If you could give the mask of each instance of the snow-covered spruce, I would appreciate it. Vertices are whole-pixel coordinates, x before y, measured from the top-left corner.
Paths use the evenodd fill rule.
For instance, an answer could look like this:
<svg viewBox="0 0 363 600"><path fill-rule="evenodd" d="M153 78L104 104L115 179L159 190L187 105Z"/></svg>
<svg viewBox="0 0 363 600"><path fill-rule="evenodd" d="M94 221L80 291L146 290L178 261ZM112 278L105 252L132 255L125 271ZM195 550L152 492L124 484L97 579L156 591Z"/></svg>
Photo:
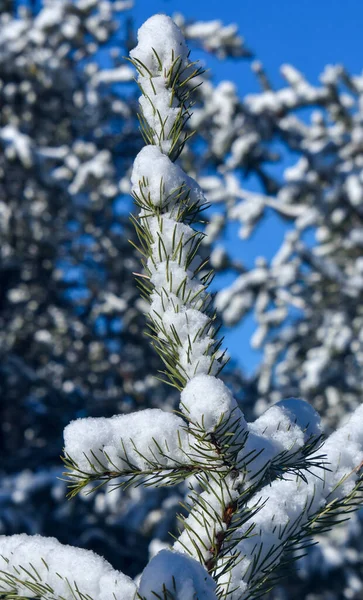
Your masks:
<svg viewBox="0 0 363 600"><path fill-rule="evenodd" d="M155 95L160 94L155 114L144 109L144 132L150 144L137 158L133 178L133 191L140 210L137 226L147 271L145 290L151 301L150 316L156 346L164 359L171 382L183 389L180 408L182 416L166 415L160 411L146 411L123 417L74 421L65 432L66 452L71 455L71 479L86 484L94 471L102 483L122 475L143 475L144 470L157 471L159 485L170 485L169 468L188 480L191 488L189 497L190 513L172 551L161 551L150 563L142 575L138 590L131 581L130 592L148 600L152 594L182 600L255 597L279 563L282 551L310 534L313 520L324 529L325 518L353 507L358 500L357 486L361 485L359 470L363 457L362 406L353 416L350 422L327 441L322 450L314 451L314 442L320 435L319 417L303 401L283 401L251 425L247 424L231 393L214 375L218 352L208 308L209 302L205 281L197 279L202 265L197 253L200 236L190 227L203 199L197 185L171 161L182 148L184 140L178 128L182 121L172 109L179 107L185 115L185 93L166 96L170 84L182 87L185 81L179 68L186 59L183 42L171 21L157 15L142 28L134 58L138 62L140 77L146 79ZM29 546L27 537L20 545L19 556L30 569L15 561L15 567L24 577L13 575L11 558L5 556L5 585L12 581L13 588L5 592L13 599L38 576L29 560ZM62 580L80 585L68 572L68 561L63 561ZM32 555L40 559L49 552L44 539ZM79 554L74 551L74 572L79 568ZM48 592L38 588L32 594L46 597ZM173 50L171 59L166 58L168 43ZM291 471L289 480L279 479L287 471ZM324 459L331 471L322 471ZM181 51L180 58L175 56L176 48ZM176 97L179 104L170 106ZM171 128L165 125L170 118Z"/></svg>
<svg viewBox="0 0 363 600"><path fill-rule="evenodd" d="M179 144L172 131L177 112L169 106L164 90L169 87L167 75L173 61L165 59L165 37L161 36L151 52L147 34L157 34L165 22L165 17L154 17L139 32L139 44L132 56L139 66L139 81L142 90L152 88L153 96L141 100L146 137L152 144L143 149L136 159L132 176L133 194L140 211L137 226L146 272L144 289L151 302L150 313L155 345L164 359L167 373L172 383L183 388L180 408L188 424L182 427L188 439L184 458L190 458L190 466L198 464L198 478L189 498L190 515L184 522L184 530L175 544L176 549L190 554L204 565L219 581L222 591L232 595L235 582L240 593L258 586L270 575L266 568L258 569L246 584L246 573L232 570L239 564L237 547L249 539L264 504L269 505L264 489L259 493L268 472L269 481L289 470L298 473L310 468L313 480L318 479L322 461L321 454L314 452L314 442L321 433L319 419L315 412L303 402L296 400L281 402L249 427L231 394L214 375L216 356L211 319L208 313L209 300L204 282L200 282L197 276L201 263L197 253L201 237L190 226L204 199L198 185L171 161L171 149L175 150ZM272 564L276 568L282 550L295 536L299 523L304 521L303 506L298 505L295 528L277 543L270 535L270 551L276 557ZM327 485L321 493L311 498L311 511L305 521L324 507L332 489ZM277 490L286 482L277 481L273 483ZM186 65L184 49L181 54L180 63ZM251 548L248 565L255 562ZM168 122L173 125L159 129L159 125ZM77 422L71 426L77 438ZM169 23L164 32L175 31ZM308 480L304 472L301 480L308 485ZM149 435L149 447L155 440ZM162 433L158 443L163 446ZM310 442L310 455L306 452ZM141 412L137 418L144 420Z"/></svg>
<svg viewBox="0 0 363 600"><path fill-rule="evenodd" d="M217 433L224 421L229 423L234 411L237 425L233 432L230 447L235 449L240 442L240 451L234 455L236 469L243 473L242 479L235 476L235 485L229 475L205 482L202 494L191 495L193 506L184 531L176 544L176 548L183 548L200 560L210 569L220 567L220 574L226 568L225 558L219 566L216 550L222 550L224 536L229 524L225 518L226 510L232 507L238 512L238 495L250 476L249 461L259 464L259 469L253 469L252 480L254 475L262 481L268 465L273 463L274 458L279 457L281 472L289 465L298 470L297 463L300 448L304 447L311 432L316 436L320 431L320 425L313 411L303 410L295 403L294 408L303 415L304 427L299 428L300 422L289 405L275 407L248 431L242 415L238 416L238 409L228 397L224 397L226 412L221 411L223 394L220 389L213 394L213 387L218 388L218 379L211 383L197 377L201 373L215 374L211 369L199 368L200 362L192 373L185 368L185 340L188 340L188 363L195 367L190 357L194 345L190 342L199 322L198 310L206 318L204 306L193 306L194 331L186 330L187 338L182 337L184 321L177 317L188 306L187 302L193 291L190 264L196 261L196 252L192 253L192 261L188 261L185 249L192 235L188 228L189 222L181 228L178 221L187 221L184 206L181 219L178 201L183 201L188 182L191 197L196 185L192 185L160 154L170 149L170 142L164 146L160 143L160 133L155 127L152 117L161 117L159 111L155 109L153 115L144 112L144 117L153 135L153 144L159 138L160 157L157 150L146 148L136 161L132 181L134 194L140 208L141 231L146 239L143 248L147 259L145 265L151 286L151 307L150 314L157 339L171 346L172 351L166 358L183 369L190 381L183 393L181 409L190 421L190 429L195 425L194 416L201 430L212 433L217 452L223 447ZM150 82L155 77L160 78L163 65L154 63L150 49L144 47L145 38L140 31L139 51L150 67ZM318 509L332 490L328 486L317 500ZM157 32L161 22L157 19L147 25L147 31ZM187 301L179 296L181 282L187 289ZM164 113L166 122L173 122L173 114L167 108ZM190 395L194 397L197 415L193 414L193 402L189 403ZM175 239L179 249L179 261L175 261L176 252ZM157 171L150 171L154 162L158 163ZM159 106L146 94L149 104ZM159 95L156 87L152 85L154 97ZM177 276L177 283L174 287L174 268ZM217 406L213 402L214 396L219 396ZM258 507L261 500L251 499ZM208 396L208 404L200 400ZM163 90L159 101L164 102ZM305 458L302 451L300 466ZM322 460L320 455L316 455L316 461ZM200 270L197 262L194 272ZM140 101L144 109L145 98ZM205 352L202 346L202 355L205 360ZM168 182L164 189L164 177ZM185 244L179 243L185 236ZM139 76L144 81L145 73ZM163 144L167 138L167 133L163 138ZM159 164L165 166L165 173ZM241 533L244 538L247 529ZM313 471L313 479L318 474ZM170 260L173 266L168 269ZM185 59L182 53L181 62Z"/></svg>

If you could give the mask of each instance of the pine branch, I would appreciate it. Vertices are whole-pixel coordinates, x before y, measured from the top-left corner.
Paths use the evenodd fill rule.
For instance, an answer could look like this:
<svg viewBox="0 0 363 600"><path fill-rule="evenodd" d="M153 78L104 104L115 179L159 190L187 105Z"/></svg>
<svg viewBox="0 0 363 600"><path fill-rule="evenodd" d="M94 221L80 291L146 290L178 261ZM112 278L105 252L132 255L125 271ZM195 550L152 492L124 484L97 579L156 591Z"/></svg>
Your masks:
<svg viewBox="0 0 363 600"><path fill-rule="evenodd" d="M150 330L148 334L165 367L161 374L166 376L168 383L182 390L190 378L201 372L213 374L219 372L225 361L214 327L215 315L211 308L212 302L206 288L213 274L199 275L207 264L199 258L198 253L204 234L192 227L207 204L198 185L173 163L180 154L189 135L184 133L193 100L193 92L189 83L202 72L194 63L189 62L189 54L184 41L180 39L178 56L173 45L169 54L163 50L163 56L153 48L151 54L142 39L131 54L133 63L138 71L138 81L141 93L140 104L141 108L140 121L143 134L149 145L136 157L132 179L132 194L139 211L138 218L133 220L140 245L139 249L147 279L139 283L142 294L150 302L149 319ZM164 318L167 312L170 316L169 322ZM200 327L196 325L198 312ZM189 322L188 314L193 318L193 323ZM179 36L174 25L174 35Z"/></svg>
<svg viewBox="0 0 363 600"><path fill-rule="evenodd" d="M328 495L326 505L309 516L306 523L302 523L303 519L303 513L293 523L289 524L288 539L273 547L263 564L255 561L248 576L250 580L249 592L245 600L258 598L264 595L286 576L286 571L293 563L306 554L307 549L316 544L314 537L325 533L349 519L350 513L360 508L362 504L363 495L363 474L361 473L351 492L346 497L329 499L344 481L339 481L335 489ZM281 539L286 535L286 530L281 530ZM347 480L352 473L348 473L343 480ZM255 580L253 576L254 572L259 573ZM280 565L276 572L276 563Z"/></svg>

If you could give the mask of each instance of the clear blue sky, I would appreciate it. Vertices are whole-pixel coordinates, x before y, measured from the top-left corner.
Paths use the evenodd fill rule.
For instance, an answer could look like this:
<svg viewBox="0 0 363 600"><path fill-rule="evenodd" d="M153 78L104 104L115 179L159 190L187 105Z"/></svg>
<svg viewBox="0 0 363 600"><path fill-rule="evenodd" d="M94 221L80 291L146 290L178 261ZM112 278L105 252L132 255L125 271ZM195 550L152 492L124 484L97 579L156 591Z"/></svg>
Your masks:
<svg viewBox="0 0 363 600"><path fill-rule="evenodd" d="M352 71L361 71L363 64L362 50L363 8L363 0L224 0L218 2L214 0L135 0L135 9L133 13L136 17L138 26L148 17L157 12L164 12L170 15L178 10L188 17L199 19L221 19L226 23L234 22L238 24L242 35L272 76L277 75L279 66L282 62L290 62L300 69L310 78L316 80L319 73L327 63L343 62ZM217 74L218 78L232 78L237 79L235 67L230 66ZM242 73L237 82L241 91L250 91L243 80Z"/></svg>
<svg viewBox="0 0 363 600"><path fill-rule="evenodd" d="M136 18L136 27L140 26L145 19L158 12L169 14L180 11L188 18L203 20L220 19L226 24L233 22L238 24L240 31L248 46L263 63L272 82L277 85L284 83L279 74L279 66L284 63L291 63L305 74L312 83L317 83L319 75L327 64L343 63L350 72L357 74L363 70L363 0L224 0L219 2L211 0L136 0L133 14ZM255 256L262 255L270 256L277 248L285 229L275 220L271 220L247 242L233 242L235 251L246 264L251 265ZM230 79L236 83L241 96L259 90L247 61L220 63L215 59L208 58L208 67L212 71L215 81ZM249 340L254 328L253 319L248 319L244 325L226 332L226 343L231 354L250 373L259 361L259 354L250 349Z"/></svg>

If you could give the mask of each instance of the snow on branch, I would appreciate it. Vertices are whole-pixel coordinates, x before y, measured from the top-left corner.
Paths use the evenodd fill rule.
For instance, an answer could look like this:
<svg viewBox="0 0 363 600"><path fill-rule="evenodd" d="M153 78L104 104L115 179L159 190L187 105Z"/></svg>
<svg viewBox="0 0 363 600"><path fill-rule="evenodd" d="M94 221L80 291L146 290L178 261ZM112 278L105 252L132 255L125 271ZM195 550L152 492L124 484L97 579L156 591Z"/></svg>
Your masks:
<svg viewBox="0 0 363 600"><path fill-rule="evenodd" d="M148 600L152 597L156 597L174 600L217 600L215 583L213 579L199 563L184 555L171 550L164 550L151 560L141 577L139 587L128 577L121 572L114 570L106 560L90 551L60 544L56 539L22 534L7 537L0 535L0 597L5 600L11 600L18 597L25 598L43 598L49 600Z"/></svg>
<svg viewBox="0 0 363 600"><path fill-rule="evenodd" d="M88 418L75 420L67 426L64 433L66 475L70 485L71 495L75 495L88 485L96 483L102 485L110 481L117 487L143 482L155 486L163 486L175 484L188 478L193 474L197 476L207 472L224 477L231 473L241 472L237 482L251 488L264 479L269 481L290 472L298 473L302 478L304 469L321 463L321 454L317 458L316 451L321 443L320 419L315 411L302 400L289 400L272 407L254 423L248 424L231 393L221 380L207 375L198 375L190 380L181 395L180 416L165 412L159 409L150 409L131 414L109 418Z"/></svg>
<svg viewBox="0 0 363 600"><path fill-rule="evenodd" d="M162 550L153 558L145 569L141 577L138 595L141 600L148 600L152 598L159 598L175 600L194 600L195 597L199 600L217 600L216 589L216 584L213 579L201 565L187 556L179 553L166 550Z"/></svg>
<svg viewBox="0 0 363 600"><path fill-rule="evenodd" d="M108 562L101 557L90 551L60 544L55 538L48 538L36 535L30 536L23 534L8 536L0 536L0 596L5 599L20 596L24 598L47 598L51 600L86 600L86 598L96 600L114 600L115 597L124 600L133 600L135 596L136 586L132 580L121 572L114 570Z"/></svg>
<svg viewBox="0 0 363 600"><path fill-rule="evenodd" d="M252 518L244 523L242 532L237 529L233 536L243 539L233 548L242 559L233 566L229 573L223 575L220 582L227 592L231 600L247 597L255 590L257 592L280 561L282 553L290 547L303 548L305 544L318 529L320 533L330 528L338 521L346 519L346 515L353 510L362 502L363 482L361 469L363 458L363 406L360 406L353 414L347 424L339 429L329 437L320 450L325 456L326 466L324 470L313 468L307 473L305 478L277 480L264 488L246 505L252 509L259 504L260 508ZM245 532L252 533L247 537L243 536Z"/></svg>
<svg viewBox="0 0 363 600"><path fill-rule="evenodd" d="M184 127L190 116L191 95L190 82L202 71L189 61L189 52L182 34L180 30L170 18L164 15L154 15L138 30L138 45L130 53L132 61L138 71L138 83L142 94L140 98L141 116L140 114L141 129L146 143L158 145L162 151L174 158L181 152L187 137L184 133ZM149 47L151 39L153 46Z"/></svg>
<svg viewBox="0 0 363 600"><path fill-rule="evenodd" d="M252 57L251 51L246 47L244 38L239 35L237 24L224 25L220 20L187 22L183 15L178 13L172 17L182 30L187 41L197 42L206 51L215 55L221 59L228 57Z"/></svg>
<svg viewBox="0 0 363 600"><path fill-rule="evenodd" d="M139 30L137 47L130 54L139 71L138 80L142 95L140 99L142 132L148 145L136 156L132 177L132 191L139 213L135 225L139 239L146 276L140 279L140 287L151 304L149 313L153 343L165 364L167 377L172 384L181 389L190 378L199 373L217 375L224 363L223 358L213 325L214 316L211 310L211 299L206 289L212 273L200 274L207 266L197 253L204 235L191 226L205 206L205 199L197 183L185 174L180 167L173 162L183 149L185 142L184 128L192 99L190 83L201 71L188 60L189 53L179 29L170 19L162 15L157 15L147 21Z"/></svg>

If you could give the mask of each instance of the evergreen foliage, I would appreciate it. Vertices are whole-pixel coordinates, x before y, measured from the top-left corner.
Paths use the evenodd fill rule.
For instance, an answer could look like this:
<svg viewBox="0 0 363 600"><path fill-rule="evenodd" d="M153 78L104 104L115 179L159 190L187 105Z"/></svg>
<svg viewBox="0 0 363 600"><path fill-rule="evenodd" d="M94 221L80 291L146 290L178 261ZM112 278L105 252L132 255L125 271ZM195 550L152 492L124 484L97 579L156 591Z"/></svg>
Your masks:
<svg viewBox="0 0 363 600"><path fill-rule="evenodd" d="M65 458L72 496L90 484L102 485L115 479L117 485L171 486L186 479L189 488L180 527L173 548L160 552L150 561L137 585L100 558L82 550L62 546L54 539L24 536L0 537L0 551L4 564L1 578L2 597L6 599L35 597L48 598L121 598L198 600L257 598L274 585L281 560L292 549L303 550L311 541L312 535L329 529L361 504L363 451L362 404L357 408L348 422L323 442L319 417L311 406L300 400L286 400L275 405L252 424L247 423L232 393L218 377L224 361L207 287L211 277L199 252L203 235L191 228L205 201L201 188L174 163L182 151L188 135L183 131L189 116L191 90L187 86L201 74L190 61L183 35L170 18L159 15L148 20L139 31L139 44L132 52L132 60L138 65L142 129L148 145L136 157L132 175L132 189L139 211L136 227L146 272L140 276L142 290L150 304L148 314L154 348L158 351L165 366L164 374L172 385L182 390L179 416L156 408L111 418L90 418L73 421L65 430Z"/></svg>

